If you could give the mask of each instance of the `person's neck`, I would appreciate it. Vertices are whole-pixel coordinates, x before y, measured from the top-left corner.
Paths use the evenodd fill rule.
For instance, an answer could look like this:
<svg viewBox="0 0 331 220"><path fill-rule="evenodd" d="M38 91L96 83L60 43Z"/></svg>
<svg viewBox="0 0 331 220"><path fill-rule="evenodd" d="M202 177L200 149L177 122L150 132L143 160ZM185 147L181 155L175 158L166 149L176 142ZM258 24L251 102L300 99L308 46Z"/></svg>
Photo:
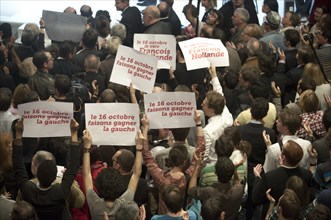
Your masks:
<svg viewBox="0 0 331 220"><path fill-rule="evenodd" d="M185 59L183 57L179 56L177 58L177 62L180 63L185 63Z"/></svg>
<svg viewBox="0 0 331 220"><path fill-rule="evenodd" d="M167 215L173 217L179 217L184 215L185 213L185 212L182 208L181 210L175 213L169 212L167 212Z"/></svg>

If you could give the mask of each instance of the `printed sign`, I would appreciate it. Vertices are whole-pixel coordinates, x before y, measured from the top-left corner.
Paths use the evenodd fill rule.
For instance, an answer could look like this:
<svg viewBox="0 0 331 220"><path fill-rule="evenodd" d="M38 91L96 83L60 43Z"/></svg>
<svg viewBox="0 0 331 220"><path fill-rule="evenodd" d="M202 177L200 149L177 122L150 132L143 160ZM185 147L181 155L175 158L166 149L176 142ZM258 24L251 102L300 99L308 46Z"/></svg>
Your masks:
<svg viewBox="0 0 331 220"><path fill-rule="evenodd" d="M151 129L166 128L174 128L193 127L195 126L194 117L194 111L196 108L195 94L186 92L162 92L160 93L145 94L144 97L145 108L145 112L149 120L149 126Z"/></svg>
<svg viewBox="0 0 331 220"><path fill-rule="evenodd" d="M137 89L147 93L151 93L155 82L157 67L157 57L145 54L128 47L120 45L118 49L113 68L111 77L109 82L114 82L122 85L129 86L132 81L133 87Z"/></svg>
<svg viewBox="0 0 331 220"><path fill-rule="evenodd" d="M85 110L86 128L91 132L93 144L100 145L135 145L135 138L137 131L139 128L139 107L137 104L125 103L99 103L95 104L85 104Z"/></svg>
<svg viewBox="0 0 331 220"><path fill-rule="evenodd" d="M60 102L40 101L18 105L18 110L20 114L24 120L24 126L23 137L52 137L71 136L70 125L71 119L73 116L73 104L71 103Z"/></svg>
<svg viewBox="0 0 331 220"><path fill-rule="evenodd" d="M134 37L134 49L144 53L147 54L154 56L158 58L158 63L157 68L160 69L168 69L172 66L175 71L176 65L176 40L174 36L173 35L149 34L135 34Z"/></svg>
<svg viewBox="0 0 331 220"><path fill-rule="evenodd" d="M191 70L210 67L212 63L215 67L224 66L229 66L229 61L228 52L221 41L222 40L197 37L189 40L179 42L179 45L183 53L186 62L187 70Z"/></svg>

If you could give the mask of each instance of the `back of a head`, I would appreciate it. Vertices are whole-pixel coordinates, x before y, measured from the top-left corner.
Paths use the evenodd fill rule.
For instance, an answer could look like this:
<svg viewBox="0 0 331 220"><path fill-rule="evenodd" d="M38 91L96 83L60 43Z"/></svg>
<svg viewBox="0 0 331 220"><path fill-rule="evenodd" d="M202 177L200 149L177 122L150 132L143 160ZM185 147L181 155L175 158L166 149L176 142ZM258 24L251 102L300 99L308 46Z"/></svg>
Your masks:
<svg viewBox="0 0 331 220"><path fill-rule="evenodd" d="M99 15L99 16L95 18L96 30L98 31L99 35L103 37L107 37L110 33L110 23L109 19L102 15Z"/></svg>
<svg viewBox="0 0 331 220"><path fill-rule="evenodd" d="M24 59L20 65L19 66L19 76L27 80L29 76L33 75L37 70L36 66L33 63L33 57L29 57L25 59Z"/></svg>
<svg viewBox="0 0 331 220"><path fill-rule="evenodd" d="M99 69L100 63L100 58L93 54L89 54L85 59L84 64L85 70L93 71L97 71Z"/></svg>
<svg viewBox="0 0 331 220"><path fill-rule="evenodd" d="M258 62L260 70L266 74L271 75L275 73L276 71L276 61L275 56L269 53L261 52L258 57Z"/></svg>
<svg viewBox="0 0 331 220"><path fill-rule="evenodd" d="M36 212L33 206L29 203L25 201L16 201L16 203L14 203L13 209L11 215L11 219L14 220L38 220L38 217Z"/></svg>
<svg viewBox="0 0 331 220"><path fill-rule="evenodd" d="M57 169L55 162L50 160L46 160L39 164L39 165L37 169L37 177L40 184L40 187L45 188L46 188L50 187L54 180L56 179Z"/></svg>
<svg viewBox="0 0 331 220"><path fill-rule="evenodd" d="M59 44L59 56L63 58L69 59L70 54L74 54L75 50L74 46L74 42L70 41L64 41Z"/></svg>
<svg viewBox="0 0 331 220"><path fill-rule="evenodd" d="M106 89L101 93L100 97L99 101L101 102L99 103L115 103L116 101L116 95L113 90L110 89Z"/></svg>
<svg viewBox="0 0 331 220"><path fill-rule="evenodd" d="M10 23L3 23L1 24L0 25L0 32L2 32L3 33L2 38L5 39L9 39L12 35L12 27Z"/></svg>
<svg viewBox="0 0 331 220"><path fill-rule="evenodd" d="M121 149L120 152L121 152L117 158L117 162L125 172L131 172L132 169L134 165L135 160L134 159L134 154L130 151L126 149Z"/></svg>
<svg viewBox="0 0 331 220"><path fill-rule="evenodd" d="M114 37L116 36L120 38L121 40L121 45L122 43L126 37L126 28L123 24L119 23L117 24L115 24L111 29L111 36Z"/></svg>
<svg viewBox="0 0 331 220"><path fill-rule="evenodd" d="M28 30L32 31L34 37L36 38L39 34L39 28L37 24L35 23L27 23L24 28L23 31L28 31Z"/></svg>
<svg viewBox="0 0 331 220"><path fill-rule="evenodd" d="M31 46L35 40L36 38L33 31L31 30L25 30L22 32L21 41L24 46Z"/></svg>
<svg viewBox="0 0 331 220"><path fill-rule="evenodd" d="M296 194L293 190L289 189L285 189L283 194L279 201L279 206L281 209L282 210L281 213L284 218L291 219L297 219L298 215L299 217L301 207L300 206L300 201Z"/></svg>
<svg viewBox="0 0 331 220"><path fill-rule="evenodd" d="M129 91L126 86L125 86L115 83L110 82L108 85L108 88L114 91L116 95L117 102L122 103L128 103L130 102L129 97L130 96Z"/></svg>
<svg viewBox="0 0 331 220"><path fill-rule="evenodd" d="M66 95L70 90L71 86L71 82L70 78L66 75L62 74L56 74L54 82L55 88L61 96L62 95Z"/></svg>
<svg viewBox="0 0 331 220"><path fill-rule="evenodd" d="M317 86L322 85L324 82L324 80L322 72L318 64L317 63L313 63L309 62L311 63L307 63L304 67L302 78L302 80L307 80L311 79L315 81L316 85Z"/></svg>
<svg viewBox="0 0 331 220"><path fill-rule="evenodd" d="M260 71L257 67L248 67L250 66L241 68L240 72L241 76L241 78L245 81L250 82L248 83L252 84L257 81L259 77Z"/></svg>
<svg viewBox="0 0 331 220"><path fill-rule="evenodd" d="M330 201L331 195L331 189L323 189L317 196L315 202L317 204L322 204L326 206L331 210L331 199Z"/></svg>
<svg viewBox="0 0 331 220"><path fill-rule="evenodd" d="M300 41L300 35L298 31L294 29L289 29L284 32L285 40L288 41L289 41L291 47L296 47L297 45Z"/></svg>
<svg viewBox="0 0 331 220"><path fill-rule="evenodd" d="M260 97L255 99L254 98L250 111L253 119L257 120L261 120L267 115L269 108L269 104L267 100L264 98Z"/></svg>
<svg viewBox="0 0 331 220"><path fill-rule="evenodd" d="M73 14L77 14L77 11L72 7L71 6L67 7L64 11L64 13Z"/></svg>
<svg viewBox="0 0 331 220"><path fill-rule="evenodd" d="M256 56L256 57L260 54L261 50L260 42L255 38L251 38L247 43L247 51L248 49L247 53L249 57L251 57Z"/></svg>
<svg viewBox="0 0 331 220"><path fill-rule="evenodd" d="M160 2L157 7L158 7L158 8L160 11L160 18L165 18L169 16L170 6L165 2Z"/></svg>
<svg viewBox="0 0 331 220"><path fill-rule="evenodd" d="M224 82L227 88L231 89L231 90L236 88L237 85L239 81L239 77L237 73L229 72L228 71L224 77Z"/></svg>
<svg viewBox="0 0 331 220"><path fill-rule="evenodd" d="M298 62L300 61L301 63L306 64L312 62L314 63L315 62L315 58L312 50L309 46L300 46L298 49L297 56Z"/></svg>
<svg viewBox="0 0 331 220"><path fill-rule="evenodd" d="M216 163L215 168L215 172L218 178L218 181L222 183L228 183L231 179L234 174L235 170L235 167L233 163L228 157L222 156L223 157L219 157Z"/></svg>
<svg viewBox="0 0 331 220"><path fill-rule="evenodd" d="M87 29L83 34L82 41L84 46L88 48L94 48L96 45L98 37L98 34L96 30L95 32L95 30L91 28L92 29Z"/></svg>
<svg viewBox="0 0 331 220"><path fill-rule="evenodd" d="M219 139L216 140L215 145L215 150L218 158L219 157L223 157L221 156L230 157L234 149L234 146L230 136L223 134L222 134Z"/></svg>
<svg viewBox="0 0 331 220"><path fill-rule="evenodd" d="M35 53L33 57L33 61L32 59L34 65L38 68L36 69L40 69L43 68L44 63L47 62L48 58L45 51L39 51Z"/></svg>
<svg viewBox="0 0 331 220"><path fill-rule="evenodd" d="M256 81L252 83L249 88L250 95L254 98L252 99L262 98L260 97L267 99L269 98L269 94L267 89L265 85L263 85L263 83L259 81Z"/></svg>
<svg viewBox="0 0 331 220"><path fill-rule="evenodd" d="M108 43L108 48L109 54L114 55L118 54L117 53L117 52L119 45L122 45L122 39L120 37L116 36L113 36L108 40L107 45Z"/></svg>
<svg viewBox="0 0 331 220"><path fill-rule="evenodd" d="M104 10L98 10L96 13L95 18L96 18L101 15L105 16L108 20L110 22L111 22L111 18L109 12L110 11Z"/></svg>
<svg viewBox="0 0 331 220"><path fill-rule="evenodd" d="M201 215L203 219L208 220L219 220L223 211L224 211L224 201L216 196L210 198L202 204L201 211Z"/></svg>
<svg viewBox="0 0 331 220"><path fill-rule="evenodd" d="M318 98L316 94L316 93L311 90L305 90L300 96L299 102L298 104L301 109L304 113L312 113L318 111L320 107L320 103Z"/></svg>
<svg viewBox="0 0 331 220"><path fill-rule="evenodd" d="M306 218L306 220L330 220L331 218L331 210L326 206L322 204L318 204L309 212Z"/></svg>
<svg viewBox="0 0 331 220"><path fill-rule="evenodd" d="M123 178L119 172L118 170L111 168L105 168L100 172L95 181L95 185L97 189L99 196L105 200L106 201L114 201L121 196L126 189L125 184L123 184Z"/></svg>
<svg viewBox="0 0 331 220"><path fill-rule="evenodd" d="M298 82L298 86L301 91L301 93L302 93L307 90L310 90L315 91L316 89L316 83L313 79L309 78L304 78Z"/></svg>
<svg viewBox="0 0 331 220"><path fill-rule="evenodd" d="M183 208L184 196L182 190L176 185L170 185L166 186L162 194L163 198L163 200L167 208L170 213L178 213Z"/></svg>
<svg viewBox="0 0 331 220"><path fill-rule="evenodd" d="M10 89L6 87L2 87L1 89L0 87L0 111L7 111L9 109L12 102L12 93Z"/></svg>
<svg viewBox="0 0 331 220"><path fill-rule="evenodd" d="M303 151L299 144L298 145L295 141L289 140L289 141L285 143L283 148L282 153L285 157L288 164L288 165L293 167L298 165L298 164L301 160L303 156Z"/></svg>
<svg viewBox="0 0 331 220"><path fill-rule="evenodd" d="M270 11L274 11L278 13L278 6L279 8L277 0L264 0L263 3L267 5L268 5L268 7L272 10Z"/></svg>
<svg viewBox="0 0 331 220"><path fill-rule="evenodd" d="M39 101L39 96L38 92L34 91L29 91L31 92L27 92L24 96L22 100L22 104L25 103L33 102L35 101Z"/></svg>
<svg viewBox="0 0 331 220"><path fill-rule="evenodd" d="M160 17L160 11L158 7L156 6L148 6L145 10L147 16L151 16L152 19L159 19Z"/></svg>
<svg viewBox="0 0 331 220"><path fill-rule="evenodd" d="M297 27L300 23L301 22L301 18L299 14L295 12L291 12L291 14L290 21L293 27Z"/></svg>
<svg viewBox="0 0 331 220"><path fill-rule="evenodd" d="M12 99L13 107L16 108L18 107L18 105L23 103L22 100L24 96L26 93L31 91L31 89L28 84L18 84L20 85L16 86L15 91L14 91Z"/></svg>
<svg viewBox="0 0 331 220"><path fill-rule="evenodd" d="M87 18L91 16L92 16L93 13L91 7L87 5L83 5L80 9L80 13L83 17L87 17Z"/></svg>
<svg viewBox="0 0 331 220"><path fill-rule="evenodd" d="M296 131L301 127L302 120L301 116L295 113L290 111L291 110L284 110L279 114L279 118L284 126L287 126L289 131L292 135L295 135Z"/></svg>
<svg viewBox="0 0 331 220"><path fill-rule="evenodd" d="M254 24L251 23L247 25L246 28L248 28L250 36L256 38L256 39L260 39L263 35L263 32L261 26L258 25L254 23Z"/></svg>
<svg viewBox="0 0 331 220"><path fill-rule="evenodd" d="M166 160L167 166L170 167L179 166L184 165L185 160L189 159L189 156L187 148L183 145L177 145L173 147L172 147L169 153L169 155L167 159Z"/></svg>
<svg viewBox="0 0 331 220"><path fill-rule="evenodd" d="M127 201L118 208L115 214L115 219L118 220L139 220L139 208L137 204L133 201Z"/></svg>
<svg viewBox="0 0 331 220"><path fill-rule="evenodd" d="M292 176L287 180L286 184L286 188L294 191L298 197L300 201L300 206L303 207L307 206L309 203L309 198L308 187L306 183L303 179L298 176Z"/></svg>
<svg viewBox="0 0 331 220"><path fill-rule="evenodd" d="M179 141L184 142L186 139L189 133L190 129L191 128L174 128L176 129L171 129L172 133L173 136L175 141Z"/></svg>

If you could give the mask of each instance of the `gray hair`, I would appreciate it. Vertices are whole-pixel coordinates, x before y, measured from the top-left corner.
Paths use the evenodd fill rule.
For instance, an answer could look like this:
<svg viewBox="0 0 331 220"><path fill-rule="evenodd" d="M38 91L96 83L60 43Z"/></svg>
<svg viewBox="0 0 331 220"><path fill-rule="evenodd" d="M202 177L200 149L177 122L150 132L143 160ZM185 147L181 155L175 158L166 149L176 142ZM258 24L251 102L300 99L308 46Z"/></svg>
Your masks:
<svg viewBox="0 0 331 220"><path fill-rule="evenodd" d="M249 23L248 22L250 18L250 16L248 10L247 10L244 8L237 8L235 12L239 13L238 14L245 23Z"/></svg>
<svg viewBox="0 0 331 220"><path fill-rule="evenodd" d="M116 36L112 36L108 41L107 43L108 45L109 54L114 55L116 55L119 45L123 44L122 43L122 41L120 37Z"/></svg>
<svg viewBox="0 0 331 220"><path fill-rule="evenodd" d="M122 41L123 42L126 37L126 28L123 24L119 23L117 24L116 24L112 27L111 32L111 36L115 36L119 37Z"/></svg>
<svg viewBox="0 0 331 220"><path fill-rule="evenodd" d="M115 217L116 220L139 220L139 208L137 204L133 201L130 201L120 206L116 212Z"/></svg>

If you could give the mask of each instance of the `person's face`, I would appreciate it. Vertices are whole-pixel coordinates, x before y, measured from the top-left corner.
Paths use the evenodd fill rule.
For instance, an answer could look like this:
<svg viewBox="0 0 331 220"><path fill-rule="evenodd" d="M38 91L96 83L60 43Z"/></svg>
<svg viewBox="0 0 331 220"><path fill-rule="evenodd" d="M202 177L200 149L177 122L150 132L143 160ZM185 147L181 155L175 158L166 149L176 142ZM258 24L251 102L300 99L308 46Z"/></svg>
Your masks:
<svg viewBox="0 0 331 220"><path fill-rule="evenodd" d="M113 163L113 168L118 170L120 167L120 165L118 163L118 158L121 152L122 151L118 151L113 155L112 159Z"/></svg>
<svg viewBox="0 0 331 220"><path fill-rule="evenodd" d="M165 139L168 137L169 133L169 129L159 129L159 136L158 137L160 140Z"/></svg>
<svg viewBox="0 0 331 220"><path fill-rule="evenodd" d="M250 33L250 29L247 27L245 28L244 29L242 33L241 32L241 37L244 42L247 43L252 37Z"/></svg>
<svg viewBox="0 0 331 220"><path fill-rule="evenodd" d="M149 24L149 18L148 14L146 10L145 9L142 13L142 19L145 26L148 26Z"/></svg>
<svg viewBox="0 0 331 220"><path fill-rule="evenodd" d="M236 8L245 6L244 5L245 0L232 0L233 4L235 7Z"/></svg>
<svg viewBox="0 0 331 220"><path fill-rule="evenodd" d="M202 0L201 5L203 6L201 7L210 8L211 6L211 2L210 1L212 0Z"/></svg>
<svg viewBox="0 0 331 220"><path fill-rule="evenodd" d="M46 52L47 59L46 64L47 62L47 69L52 69L53 67L53 63L54 59L50 53L48 52Z"/></svg>
<svg viewBox="0 0 331 220"><path fill-rule="evenodd" d="M319 44L319 45L323 45L329 41L322 35L322 31L318 29L314 31L314 36L316 37L317 41Z"/></svg>
<svg viewBox="0 0 331 220"><path fill-rule="evenodd" d="M283 131L284 125L283 125L281 120L280 119L279 117L276 121L276 125L277 129L278 132L283 133Z"/></svg>
<svg viewBox="0 0 331 220"><path fill-rule="evenodd" d="M267 13L271 11L271 10L267 4L263 4L262 7L262 12L267 14Z"/></svg>
<svg viewBox="0 0 331 220"><path fill-rule="evenodd" d="M237 26L242 23L242 21L241 17L240 17L238 12L235 12L232 17L232 22L234 26Z"/></svg>
<svg viewBox="0 0 331 220"><path fill-rule="evenodd" d="M323 10L320 8L316 8L314 11L314 19L317 23L318 22L323 14Z"/></svg>
<svg viewBox="0 0 331 220"><path fill-rule="evenodd" d="M291 19L291 13L289 12L287 12L283 18L282 21L282 25L285 27L291 26L290 17Z"/></svg>
<svg viewBox="0 0 331 220"><path fill-rule="evenodd" d="M208 100L209 99L205 98L201 105L202 107L202 109L205 115L209 117L212 116L212 109L208 107Z"/></svg>
<svg viewBox="0 0 331 220"><path fill-rule="evenodd" d="M115 6L117 11L123 11L126 7L126 3L121 1L122 0L115 0Z"/></svg>
<svg viewBox="0 0 331 220"><path fill-rule="evenodd" d="M209 25L214 26L218 24L218 15L214 12L210 12L207 17L207 19L206 23Z"/></svg>

